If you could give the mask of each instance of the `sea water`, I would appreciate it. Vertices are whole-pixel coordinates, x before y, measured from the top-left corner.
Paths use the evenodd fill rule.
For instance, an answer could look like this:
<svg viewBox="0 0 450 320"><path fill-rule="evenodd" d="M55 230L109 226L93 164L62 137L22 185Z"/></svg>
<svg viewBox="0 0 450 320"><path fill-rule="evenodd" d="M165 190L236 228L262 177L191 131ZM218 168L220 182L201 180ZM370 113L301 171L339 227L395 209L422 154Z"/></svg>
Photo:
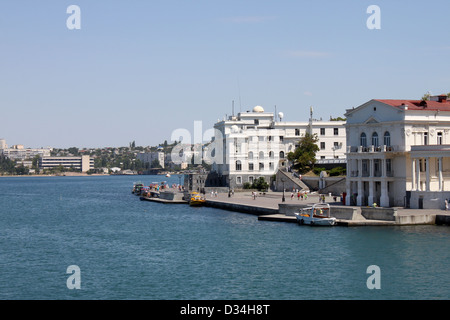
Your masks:
<svg viewBox="0 0 450 320"><path fill-rule="evenodd" d="M182 178L176 175L169 178L162 176L28 177L0 178L0 299L130 299L169 300L250 300L421 299L450 299L450 228L446 226L356 227L317 228L290 223L258 221L257 216L205 207L192 207L181 204L165 204L143 201L131 193L133 182L141 179L146 185L166 179L169 184L182 182ZM79 289L71 289L69 283L75 275ZM67 272L70 266L78 266L79 273ZM371 266L379 267L376 275L372 271Z"/></svg>

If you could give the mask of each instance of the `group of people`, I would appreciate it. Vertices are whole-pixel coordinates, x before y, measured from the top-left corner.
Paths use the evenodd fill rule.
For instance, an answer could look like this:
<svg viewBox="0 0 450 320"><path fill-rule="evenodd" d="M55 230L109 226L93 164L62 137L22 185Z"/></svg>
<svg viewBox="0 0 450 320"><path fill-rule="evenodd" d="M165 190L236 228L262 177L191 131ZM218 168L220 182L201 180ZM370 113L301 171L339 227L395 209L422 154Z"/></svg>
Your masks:
<svg viewBox="0 0 450 320"><path fill-rule="evenodd" d="M295 190L295 193L293 190L291 193L291 200L293 199L295 194L297 195L297 199L300 200L300 199L303 200L305 199L306 200L308 196L307 192L299 191L300 190Z"/></svg>

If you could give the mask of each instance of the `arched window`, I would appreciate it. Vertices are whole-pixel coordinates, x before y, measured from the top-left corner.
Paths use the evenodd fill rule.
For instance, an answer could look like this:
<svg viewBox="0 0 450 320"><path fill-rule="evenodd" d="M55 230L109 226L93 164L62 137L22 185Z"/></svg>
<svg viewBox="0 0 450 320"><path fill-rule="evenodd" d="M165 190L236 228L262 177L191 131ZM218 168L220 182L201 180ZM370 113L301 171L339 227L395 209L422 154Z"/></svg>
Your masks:
<svg viewBox="0 0 450 320"><path fill-rule="evenodd" d="M386 146L390 146L391 144L390 138L390 134L387 130L384 134L384 145Z"/></svg>
<svg viewBox="0 0 450 320"><path fill-rule="evenodd" d="M262 160L264 159L264 153L262 150L259 154L259 159Z"/></svg>
<svg viewBox="0 0 450 320"><path fill-rule="evenodd" d="M236 163L236 171L241 171L242 169L242 165L240 160L237 160Z"/></svg>
<svg viewBox="0 0 450 320"><path fill-rule="evenodd" d="M367 138L365 133L363 133L365 132L361 133L360 138L360 145L363 147L367 147Z"/></svg>
<svg viewBox="0 0 450 320"><path fill-rule="evenodd" d="M372 135L372 144L374 147L378 147L379 145L378 139L378 135L377 132L374 132Z"/></svg>
<svg viewBox="0 0 450 320"><path fill-rule="evenodd" d="M251 150L248 154L248 158L249 160L253 160L253 153Z"/></svg>
<svg viewBox="0 0 450 320"><path fill-rule="evenodd" d="M270 159L274 159L274 152L273 151L269 151L269 157Z"/></svg>
<svg viewBox="0 0 450 320"><path fill-rule="evenodd" d="M280 151L279 155L280 159L284 159L285 158L285 154L284 151Z"/></svg>

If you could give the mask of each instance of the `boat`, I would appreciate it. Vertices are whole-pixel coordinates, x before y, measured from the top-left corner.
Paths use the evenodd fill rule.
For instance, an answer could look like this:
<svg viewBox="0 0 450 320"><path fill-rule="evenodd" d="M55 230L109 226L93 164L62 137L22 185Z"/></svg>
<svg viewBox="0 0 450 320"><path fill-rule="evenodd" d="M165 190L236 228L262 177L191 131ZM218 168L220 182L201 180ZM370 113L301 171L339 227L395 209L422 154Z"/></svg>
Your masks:
<svg viewBox="0 0 450 320"><path fill-rule="evenodd" d="M332 226L336 225L336 218L331 216L331 212L329 204L319 203L320 204L315 204L311 207L302 208L300 212L295 214L297 220L299 224L322 226Z"/></svg>
<svg viewBox="0 0 450 320"><path fill-rule="evenodd" d="M197 192L192 192L190 196L189 206L201 206L205 204L206 202L206 200Z"/></svg>
<svg viewBox="0 0 450 320"><path fill-rule="evenodd" d="M172 176L168 173L164 176L168 177Z"/></svg>
<svg viewBox="0 0 450 320"><path fill-rule="evenodd" d="M139 195L141 194L141 190L144 186L145 185L141 182L136 182L134 184L133 183L132 194Z"/></svg>

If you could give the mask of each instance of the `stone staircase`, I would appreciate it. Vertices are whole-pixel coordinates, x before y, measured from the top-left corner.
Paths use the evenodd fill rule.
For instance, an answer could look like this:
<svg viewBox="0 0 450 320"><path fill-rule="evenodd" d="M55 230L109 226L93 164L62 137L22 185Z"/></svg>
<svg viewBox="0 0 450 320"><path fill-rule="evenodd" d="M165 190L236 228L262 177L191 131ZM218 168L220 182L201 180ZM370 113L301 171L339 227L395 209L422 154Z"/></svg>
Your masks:
<svg viewBox="0 0 450 320"><path fill-rule="evenodd" d="M299 190L308 190L309 192L309 187L303 182L302 182L300 178L296 176L293 172L288 172L284 169L280 169L278 172L285 177L290 180L296 185L297 185Z"/></svg>

